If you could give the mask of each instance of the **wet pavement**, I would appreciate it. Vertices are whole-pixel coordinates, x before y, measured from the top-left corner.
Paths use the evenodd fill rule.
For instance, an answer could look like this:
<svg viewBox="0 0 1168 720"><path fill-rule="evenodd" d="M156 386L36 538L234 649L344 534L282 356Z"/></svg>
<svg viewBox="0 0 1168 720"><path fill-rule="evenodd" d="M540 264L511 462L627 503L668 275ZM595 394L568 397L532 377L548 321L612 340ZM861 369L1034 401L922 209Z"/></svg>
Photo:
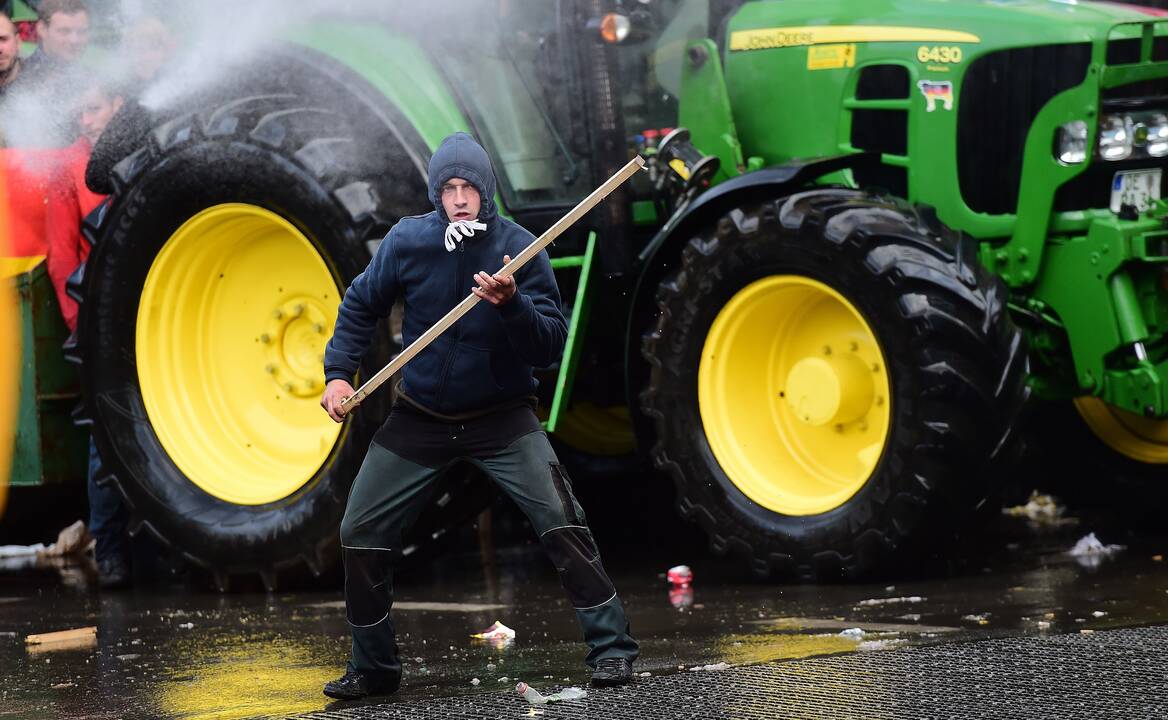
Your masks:
<svg viewBox="0 0 1168 720"><path fill-rule="evenodd" d="M601 535L602 549L643 648L637 671L662 684L710 665L746 672L751 664L816 656L861 656L902 648L928 649L961 641L1085 635L1081 632L1168 623L1168 574L1163 570L1168 536L1124 531L1085 518L1077 525L1035 528L1023 519L1004 518L969 542L941 576L861 585L767 585L744 579L723 559L656 537ZM9 569L0 576L0 718L241 718L291 715L336 708L319 692L323 682L340 674L347 655L347 629L339 590L218 595L188 581L146 585L127 592L98 594L76 566ZM399 573L395 608L405 675L397 703L508 691L521 679L542 690L586 685L588 674L574 617L550 566L533 543L497 548L486 568L469 532L461 546L440 561ZM97 637L76 647L45 650L25 644L25 635L95 625ZM1112 557L1094 563L1066 552L1092 529L1103 542L1127 546ZM663 578L666 568L682 561L694 569L693 593L671 590ZM469 637L498 620L516 630L516 640L498 644Z"/></svg>

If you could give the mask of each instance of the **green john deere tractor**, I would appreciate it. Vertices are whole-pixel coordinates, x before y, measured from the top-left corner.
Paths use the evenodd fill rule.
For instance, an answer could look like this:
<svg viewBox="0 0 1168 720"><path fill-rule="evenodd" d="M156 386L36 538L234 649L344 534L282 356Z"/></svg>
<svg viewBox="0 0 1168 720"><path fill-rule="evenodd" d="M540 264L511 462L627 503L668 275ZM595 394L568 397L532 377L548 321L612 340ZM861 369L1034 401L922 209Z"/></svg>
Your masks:
<svg viewBox="0 0 1168 720"><path fill-rule="evenodd" d="M544 376L546 425L560 441L592 457L644 452L676 482L678 510L757 572L813 577L873 575L934 549L993 495L1029 392L1064 405L1113 456L1144 468L1168 462L1168 206L1160 201L1162 173L1168 161L1168 23L1129 6L1048 1L824 0L469 0L376 17L318 16L200 91L198 103L163 102L158 127L112 173L117 193L87 228L95 248L73 288L83 302L76 346L88 419L109 472L143 524L219 575L274 570L304 560L317 569L328 561L349 484L390 399L377 394L339 427L320 410L321 357L343 291L393 221L427 209L424 172L429 153L450 131L471 130L490 151L499 177L501 208L538 234L637 151L651 157L650 167L552 248L572 326L563 362ZM440 531L482 506L473 486L454 483L430 507ZM361 372L379 369L396 349L389 322Z"/></svg>

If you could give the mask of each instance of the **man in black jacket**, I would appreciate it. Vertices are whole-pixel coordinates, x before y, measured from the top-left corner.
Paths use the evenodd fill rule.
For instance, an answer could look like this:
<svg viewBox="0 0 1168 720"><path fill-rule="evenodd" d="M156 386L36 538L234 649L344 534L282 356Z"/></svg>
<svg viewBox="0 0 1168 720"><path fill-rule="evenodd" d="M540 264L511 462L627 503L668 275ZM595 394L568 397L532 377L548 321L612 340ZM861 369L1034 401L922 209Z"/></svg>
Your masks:
<svg viewBox="0 0 1168 720"><path fill-rule="evenodd" d="M468 287L483 300L403 368L398 398L385 424L374 438L352 488L341 527L347 614L354 638L346 675L325 685L324 694L344 700L395 692L400 682L401 670L390 611L392 604L391 564L401 547L402 531L428 497L434 478L456 461L470 461L485 471L524 511L557 569L590 648L587 659L595 686L629 683L638 650L617 592L604 570L584 514L534 412L534 367L549 367L561 355L567 335L558 290L546 251L530 262L513 278L490 274L484 269L506 263L535 239L528 231L498 215L494 204L495 180L487 153L467 133L457 133L446 138L430 160L428 172L433 213L404 218L390 230L367 269L354 280L345 294L325 356L326 388L321 404L335 421L342 422L341 401L355 392L350 383L380 318L387 316L397 296L404 297L403 340L407 346L464 298Z"/></svg>

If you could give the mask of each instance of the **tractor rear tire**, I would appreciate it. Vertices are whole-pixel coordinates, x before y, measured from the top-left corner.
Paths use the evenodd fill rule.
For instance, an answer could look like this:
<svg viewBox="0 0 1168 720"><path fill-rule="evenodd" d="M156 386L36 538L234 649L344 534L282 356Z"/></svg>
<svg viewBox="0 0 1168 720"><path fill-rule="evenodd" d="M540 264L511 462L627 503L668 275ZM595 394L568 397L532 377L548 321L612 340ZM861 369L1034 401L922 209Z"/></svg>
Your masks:
<svg viewBox="0 0 1168 720"><path fill-rule="evenodd" d="M684 247L679 268L658 286L659 320L643 337L642 352L651 368L641 407L655 424L654 462L675 480L679 513L703 527L716 553L739 553L759 577L780 574L809 580L850 579L913 570L916 560L939 549L995 492L989 465L1008 455L1013 423L1027 395L1025 342L1006 311L1006 289L999 279L978 265L964 239L905 203L846 189L819 189L732 211Z"/></svg>
<svg viewBox="0 0 1168 720"><path fill-rule="evenodd" d="M373 395L339 427L318 406L323 384L322 354L343 290L370 260L369 242L380 238L393 218L381 215L397 198L379 197L375 168L343 116L287 94L238 98L204 113L185 115L158 126L147 144L113 168L115 195L101 218L86 227L95 247L73 286L82 301L77 339L86 414L107 473L131 506L132 530L144 527L212 574L222 590L232 574L259 574L269 590L276 585L277 572L304 563L317 575L336 565L339 526L350 484L390 404L389 389ZM424 514L437 524L420 530L431 538L476 514L491 499L480 483L476 488L435 492L441 504ZM393 350L388 324L382 323L360 368L358 381L383 367Z"/></svg>

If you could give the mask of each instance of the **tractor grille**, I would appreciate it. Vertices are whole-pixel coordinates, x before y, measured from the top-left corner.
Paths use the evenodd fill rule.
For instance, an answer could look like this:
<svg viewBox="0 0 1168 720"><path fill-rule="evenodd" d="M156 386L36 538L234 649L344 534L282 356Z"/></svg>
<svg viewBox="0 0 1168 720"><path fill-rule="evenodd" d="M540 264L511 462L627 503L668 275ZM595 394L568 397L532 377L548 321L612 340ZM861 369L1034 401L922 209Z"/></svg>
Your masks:
<svg viewBox="0 0 1168 720"><path fill-rule="evenodd" d="M908 152L908 109L895 110L881 109L854 109L852 113L851 146L857 149L902 156ZM899 65L872 65L861 69L855 95L857 100L909 99L910 95L910 80L907 67ZM900 197L907 197L908 189L907 168L880 163L854 168L856 181L860 186L884 191Z"/></svg>
<svg viewBox="0 0 1168 720"><path fill-rule="evenodd" d="M966 203L973 211L992 214L1014 213L1017 207L1023 154L1027 134L1038 111L1055 95L1084 81L1091 54L1090 43L1075 43L1002 50L979 57L971 63L963 80L958 109L958 174L961 192Z"/></svg>

